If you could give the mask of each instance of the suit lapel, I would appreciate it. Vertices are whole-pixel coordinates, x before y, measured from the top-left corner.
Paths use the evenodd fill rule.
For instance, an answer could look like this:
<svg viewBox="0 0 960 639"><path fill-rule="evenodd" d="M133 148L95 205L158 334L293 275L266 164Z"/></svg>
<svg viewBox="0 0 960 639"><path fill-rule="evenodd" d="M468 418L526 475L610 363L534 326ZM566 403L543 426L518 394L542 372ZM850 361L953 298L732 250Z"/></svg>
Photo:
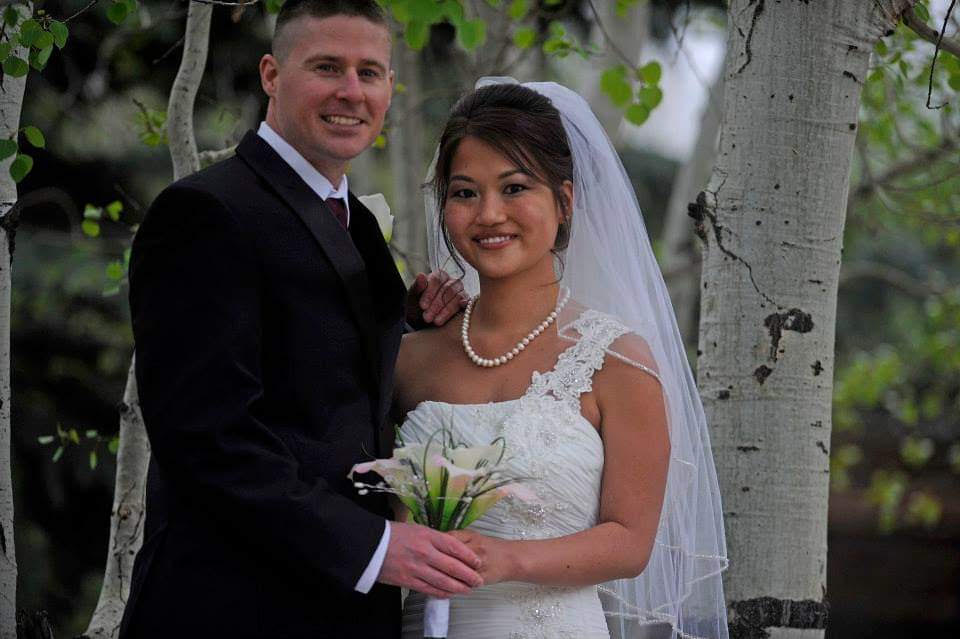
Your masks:
<svg viewBox="0 0 960 639"><path fill-rule="evenodd" d="M237 148L237 154L254 169L303 222L329 260L343 284L355 320L360 328L366 355L375 386L374 391L379 396L380 362L376 322L369 281L364 262L349 235L339 224L333 214L316 194L263 139L252 131L247 133Z"/></svg>

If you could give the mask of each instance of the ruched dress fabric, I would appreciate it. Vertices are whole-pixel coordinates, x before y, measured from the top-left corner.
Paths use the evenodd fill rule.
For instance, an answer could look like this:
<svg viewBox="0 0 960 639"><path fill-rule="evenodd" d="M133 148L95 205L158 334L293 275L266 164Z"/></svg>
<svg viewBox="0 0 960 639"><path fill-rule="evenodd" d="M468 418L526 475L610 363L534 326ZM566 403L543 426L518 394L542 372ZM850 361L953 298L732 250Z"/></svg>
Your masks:
<svg viewBox="0 0 960 639"><path fill-rule="evenodd" d="M580 335L575 343L562 353L553 369L544 373L533 372L531 385L520 399L482 404L452 404L426 400L409 412L400 430L404 443L425 443L442 425L451 429L455 443L484 446L499 437L505 438L506 452L504 462L512 475L531 478L524 483L538 498L528 502L506 497L468 527L472 531L503 539L530 540L560 537L594 527L598 519L604 452L599 432L581 415L580 396L591 389L593 374L603 366L608 345L629 330L613 317L587 309L568 327ZM555 587L517 582L504 582L478 588L466 595L451 598L448 639L610 639L597 587ZM423 636L424 595L412 591L404 602L402 639L415 639Z"/></svg>

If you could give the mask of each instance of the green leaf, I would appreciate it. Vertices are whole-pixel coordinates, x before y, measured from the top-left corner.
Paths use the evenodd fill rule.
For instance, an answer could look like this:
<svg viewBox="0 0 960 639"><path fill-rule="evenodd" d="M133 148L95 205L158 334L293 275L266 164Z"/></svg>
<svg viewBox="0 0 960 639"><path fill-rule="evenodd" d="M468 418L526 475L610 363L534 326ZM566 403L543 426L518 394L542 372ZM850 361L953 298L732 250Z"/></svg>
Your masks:
<svg viewBox="0 0 960 639"><path fill-rule="evenodd" d="M9 139L0 139L0 162L13 155L18 151L18 144L15 140Z"/></svg>
<svg viewBox="0 0 960 639"><path fill-rule="evenodd" d="M648 118L650 114L650 109L644 104L633 103L627 108L625 114L626 119L633 124L638 125L642 125Z"/></svg>
<svg viewBox="0 0 960 639"><path fill-rule="evenodd" d="M640 102L645 105L651 110L658 106L662 100L663 96L662 90L656 86L643 86L638 92L638 97Z"/></svg>
<svg viewBox="0 0 960 639"><path fill-rule="evenodd" d="M927 23L930 19L930 15L927 7L920 3L916 3L913 8L914 12L918 18Z"/></svg>
<svg viewBox="0 0 960 639"><path fill-rule="evenodd" d="M43 49L49 46L53 46L55 39L52 33L48 31L41 31L39 35L35 39L33 46L38 49Z"/></svg>
<svg viewBox="0 0 960 639"><path fill-rule="evenodd" d="M45 138L41 131L35 126L29 126L25 127L24 134L30 144L37 148L45 148Z"/></svg>
<svg viewBox="0 0 960 639"><path fill-rule="evenodd" d="M428 26L439 21L443 15L443 6L435 0L409 0L408 4L410 13L410 22L422 22Z"/></svg>
<svg viewBox="0 0 960 639"><path fill-rule="evenodd" d="M399 0L391 4L391 9L395 19L398 23L406 25L411 19L411 13L409 0Z"/></svg>
<svg viewBox="0 0 960 639"><path fill-rule="evenodd" d="M467 21L457 27L457 38L462 47L468 51L471 51L485 42L486 38L486 24L484 20L480 19Z"/></svg>
<svg viewBox="0 0 960 639"><path fill-rule="evenodd" d="M21 58L15 55L11 55L5 59L2 64L3 73L12 77L21 77L27 74L29 70L29 66L27 62Z"/></svg>
<svg viewBox="0 0 960 639"><path fill-rule="evenodd" d="M102 219L103 209L88 203L84 209L83 216L85 220L98 220Z"/></svg>
<svg viewBox="0 0 960 639"><path fill-rule="evenodd" d="M10 27L15 27L19 21L20 17L19 13L13 5L9 5L5 10L3 16L3 20L6 25Z"/></svg>
<svg viewBox="0 0 960 639"><path fill-rule="evenodd" d="M487 4L494 8L498 8L501 4L503 0L486 0Z"/></svg>
<svg viewBox="0 0 960 639"><path fill-rule="evenodd" d="M47 445L55 441L55 437L51 435L46 435L44 436L39 436L37 439L39 444L43 445Z"/></svg>
<svg viewBox="0 0 960 639"><path fill-rule="evenodd" d="M514 0L507 9L507 13L510 18L516 21L520 21L525 18L529 10L529 0Z"/></svg>
<svg viewBox="0 0 960 639"><path fill-rule="evenodd" d="M536 37L536 33L534 29L529 27L524 27L519 29L514 33L513 38L514 45L521 49L525 49L530 47L535 43Z"/></svg>
<svg viewBox="0 0 960 639"><path fill-rule="evenodd" d="M42 49L37 50L35 49L30 52L29 57L30 66L39 71L43 70L48 62L53 50L53 46L52 44Z"/></svg>
<svg viewBox="0 0 960 639"><path fill-rule="evenodd" d="M96 450L91 450L89 456L89 464L91 470L95 469L97 465L97 455Z"/></svg>
<svg viewBox="0 0 960 639"><path fill-rule="evenodd" d="M381 132L377 137L372 145L375 148L381 149L386 147L387 142L386 137Z"/></svg>
<svg viewBox="0 0 960 639"><path fill-rule="evenodd" d="M122 23L126 18L129 12L127 5L121 2L115 2L107 9L107 16L110 21L118 25Z"/></svg>
<svg viewBox="0 0 960 639"><path fill-rule="evenodd" d="M119 447L119 437L113 437L108 444L108 451L112 454L116 454Z"/></svg>
<svg viewBox="0 0 960 639"><path fill-rule="evenodd" d="M118 260L109 263L106 268L106 276L112 280L121 280L125 274L125 270L123 264Z"/></svg>
<svg viewBox="0 0 960 639"><path fill-rule="evenodd" d="M948 85L955 91L960 91L960 74L955 74L950 77L948 81Z"/></svg>
<svg viewBox="0 0 960 639"><path fill-rule="evenodd" d="M106 211L111 220L115 221L119 221L120 218L120 214L123 210L123 204L119 200L115 200L106 206Z"/></svg>
<svg viewBox="0 0 960 639"><path fill-rule="evenodd" d="M61 445L55 451L52 457L52 461L56 464L62 456L65 448Z"/></svg>
<svg viewBox="0 0 960 639"><path fill-rule="evenodd" d="M639 69L640 76L644 83L650 85L655 85L659 83L662 75L662 69L660 63L656 61L651 61Z"/></svg>
<svg viewBox="0 0 960 639"><path fill-rule="evenodd" d="M601 89L610 99L616 106L621 107L627 104L632 98L632 88L626 77L626 68L622 65L617 65L604 71L601 77Z"/></svg>
<svg viewBox="0 0 960 639"><path fill-rule="evenodd" d="M92 237L98 237L100 234L100 227L99 223L93 220L84 220L81 226L82 230L87 236Z"/></svg>
<svg viewBox="0 0 960 639"><path fill-rule="evenodd" d="M71 428L68 432L68 437L73 443L78 444L80 443L80 439L79 434L76 429Z"/></svg>
<svg viewBox="0 0 960 639"><path fill-rule="evenodd" d="M67 42L69 34L68 29L65 24L56 20L52 20L49 26L50 32L53 36L55 45L60 49L63 49Z"/></svg>
<svg viewBox="0 0 960 639"><path fill-rule="evenodd" d="M33 46L43 31L39 23L33 19L27 19L22 24L20 30L19 38L21 45L28 47Z"/></svg>
<svg viewBox="0 0 960 639"><path fill-rule="evenodd" d="M441 4L442 14L450 20L450 22L456 25L460 24L464 19L464 11L462 6L458 0L447 0Z"/></svg>
<svg viewBox="0 0 960 639"><path fill-rule="evenodd" d="M32 169L34 163L32 157L22 153L17 155L13 162L11 164L9 171L11 176L15 182L21 182Z"/></svg>
<svg viewBox="0 0 960 639"><path fill-rule="evenodd" d="M85 434L86 438L91 439L97 437L98 433L98 431L93 429L89 429L84 432L86 433Z"/></svg>
<svg viewBox="0 0 960 639"><path fill-rule="evenodd" d="M888 52L888 48L885 42L881 39L876 42L874 49L877 54L881 56L885 56Z"/></svg>
<svg viewBox="0 0 960 639"><path fill-rule="evenodd" d="M2 42L0 45L0 62L5 61L10 54L13 45L9 42Z"/></svg>
<svg viewBox="0 0 960 639"><path fill-rule="evenodd" d="M405 40L407 44L411 49L416 51L420 50L426 45L429 38L429 25L422 22L414 22L412 21L407 24L405 31Z"/></svg>

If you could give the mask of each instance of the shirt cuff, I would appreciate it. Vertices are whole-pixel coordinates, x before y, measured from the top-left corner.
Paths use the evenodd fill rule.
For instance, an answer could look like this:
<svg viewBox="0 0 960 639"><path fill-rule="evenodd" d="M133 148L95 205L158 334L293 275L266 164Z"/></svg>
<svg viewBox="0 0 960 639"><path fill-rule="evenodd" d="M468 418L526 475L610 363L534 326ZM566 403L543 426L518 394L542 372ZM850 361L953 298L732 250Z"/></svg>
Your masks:
<svg viewBox="0 0 960 639"><path fill-rule="evenodd" d="M370 562L362 574L354 589L364 594L368 593L371 589L380 573L386 554L389 543L391 526L389 521L385 519L385 528L383 534Z"/></svg>

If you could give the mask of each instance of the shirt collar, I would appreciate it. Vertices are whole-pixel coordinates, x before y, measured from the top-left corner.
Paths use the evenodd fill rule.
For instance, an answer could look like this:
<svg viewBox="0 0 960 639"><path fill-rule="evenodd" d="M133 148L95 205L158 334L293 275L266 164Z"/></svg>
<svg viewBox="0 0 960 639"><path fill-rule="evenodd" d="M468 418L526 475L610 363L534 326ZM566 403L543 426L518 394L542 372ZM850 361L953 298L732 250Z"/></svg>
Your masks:
<svg viewBox="0 0 960 639"><path fill-rule="evenodd" d="M347 210L348 222L350 213L349 209L348 186L347 176L343 174L339 185L335 188L328 179L313 167L296 149L285 140L263 120L258 129L257 134L273 148L281 157L320 198L325 200L330 197L334 197L342 199Z"/></svg>

